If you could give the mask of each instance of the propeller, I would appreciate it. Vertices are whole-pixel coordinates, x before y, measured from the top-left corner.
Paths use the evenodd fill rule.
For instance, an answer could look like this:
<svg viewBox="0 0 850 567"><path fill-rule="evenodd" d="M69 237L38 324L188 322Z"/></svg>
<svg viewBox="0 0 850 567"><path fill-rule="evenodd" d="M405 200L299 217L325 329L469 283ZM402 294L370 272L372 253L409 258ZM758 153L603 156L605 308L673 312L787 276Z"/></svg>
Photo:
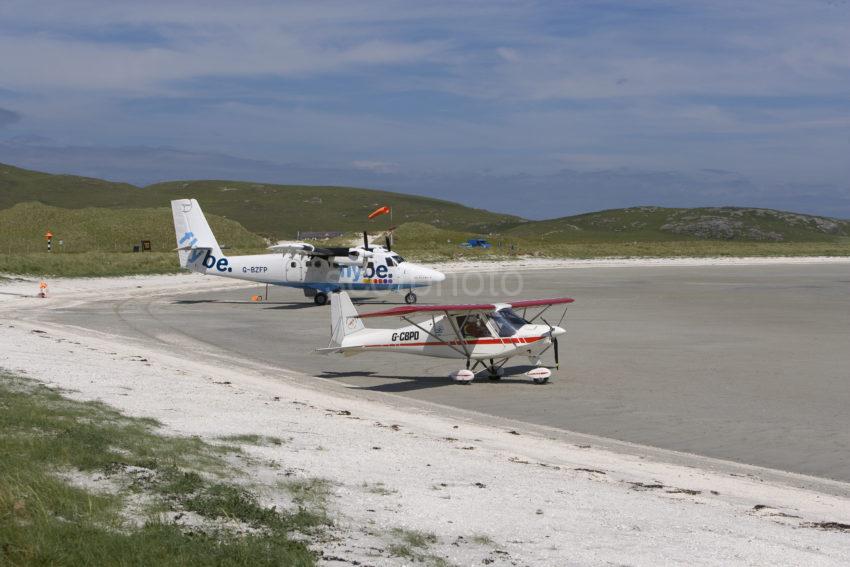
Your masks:
<svg viewBox="0 0 850 567"><path fill-rule="evenodd" d="M392 242L389 234L385 236L386 247L387 251L391 251Z"/></svg>
<svg viewBox="0 0 850 567"><path fill-rule="evenodd" d="M550 328L549 332L553 347L554 351L554 357L555 365L556 369L559 368L559 348L558 339L553 334L554 328L546 319L541 317L541 320Z"/></svg>
<svg viewBox="0 0 850 567"><path fill-rule="evenodd" d="M368 235L367 231L364 231L363 233L364 245L364 249L366 250L370 250L368 240Z"/></svg>

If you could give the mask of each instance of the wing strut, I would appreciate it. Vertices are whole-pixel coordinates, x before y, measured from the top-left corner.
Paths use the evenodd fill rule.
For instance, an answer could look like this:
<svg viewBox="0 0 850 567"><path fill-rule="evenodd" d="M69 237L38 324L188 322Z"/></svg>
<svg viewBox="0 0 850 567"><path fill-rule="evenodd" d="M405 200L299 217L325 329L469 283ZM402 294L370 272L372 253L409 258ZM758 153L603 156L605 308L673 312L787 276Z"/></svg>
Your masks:
<svg viewBox="0 0 850 567"><path fill-rule="evenodd" d="M436 339L439 342L443 342L441 338L435 335L420 325L411 320L407 317L400 317L405 321L421 330L431 337ZM460 354L461 354L468 358L468 352L465 352L465 345L463 351L457 348L453 345L447 342L447 346L448 346Z"/></svg>
<svg viewBox="0 0 850 567"><path fill-rule="evenodd" d="M536 319L541 317L551 306L552 305L546 305L542 310L535 315L532 319L528 320L528 323L533 323Z"/></svg>

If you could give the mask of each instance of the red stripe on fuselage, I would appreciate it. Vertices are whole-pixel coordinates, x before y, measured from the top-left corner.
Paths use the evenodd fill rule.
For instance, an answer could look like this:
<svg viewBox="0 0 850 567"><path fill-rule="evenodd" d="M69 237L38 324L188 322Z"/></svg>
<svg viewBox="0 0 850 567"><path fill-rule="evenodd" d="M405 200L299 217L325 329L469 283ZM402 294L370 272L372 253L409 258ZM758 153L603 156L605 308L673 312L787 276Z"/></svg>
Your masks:
<svg viewBox="0 0 850 567"><path fill-rule="evenodd" d="M500 338L478 339L465 341L433 342L405 343L392 343L386 344L364 345L366 348L383 347L412 346L449 346L465 344L467 345L490 344L527 344L535 342L545 338L543 335L535 337L506 338L502 339Z"/></svg>

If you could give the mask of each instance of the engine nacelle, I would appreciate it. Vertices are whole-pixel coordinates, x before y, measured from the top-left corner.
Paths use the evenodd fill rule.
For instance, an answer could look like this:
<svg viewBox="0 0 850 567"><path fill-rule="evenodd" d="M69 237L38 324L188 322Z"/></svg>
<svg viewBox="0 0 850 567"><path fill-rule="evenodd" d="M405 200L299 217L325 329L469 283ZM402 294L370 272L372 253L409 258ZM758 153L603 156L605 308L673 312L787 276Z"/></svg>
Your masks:
<svg viewBox="0 0 850 567"><path fill-rule="evenodd" d="M360 249L356 249L354 250L350 250L348 255L349 259L353 262L360 262L372 257L373 257L373 253L371 251Z"/></svg>

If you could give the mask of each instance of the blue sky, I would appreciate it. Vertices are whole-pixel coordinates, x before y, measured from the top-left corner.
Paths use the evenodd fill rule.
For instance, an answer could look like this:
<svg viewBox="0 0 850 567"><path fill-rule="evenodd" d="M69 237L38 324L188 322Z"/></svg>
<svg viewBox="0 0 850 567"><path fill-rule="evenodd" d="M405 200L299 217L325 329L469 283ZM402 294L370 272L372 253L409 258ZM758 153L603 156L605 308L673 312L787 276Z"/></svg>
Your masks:
<svg viewBox="0 0 850 567"><path fill-rule="evenodd" d="M290 2L76 2L7 0L0 5L0 161L37 169L99 176L141 184L173 178L230 178L274 182L360 185L438 196L535 219L603 208L645 204L676 206L721 205L763 206L850 217L850 7L847 1L695 2Z"/></svg>

